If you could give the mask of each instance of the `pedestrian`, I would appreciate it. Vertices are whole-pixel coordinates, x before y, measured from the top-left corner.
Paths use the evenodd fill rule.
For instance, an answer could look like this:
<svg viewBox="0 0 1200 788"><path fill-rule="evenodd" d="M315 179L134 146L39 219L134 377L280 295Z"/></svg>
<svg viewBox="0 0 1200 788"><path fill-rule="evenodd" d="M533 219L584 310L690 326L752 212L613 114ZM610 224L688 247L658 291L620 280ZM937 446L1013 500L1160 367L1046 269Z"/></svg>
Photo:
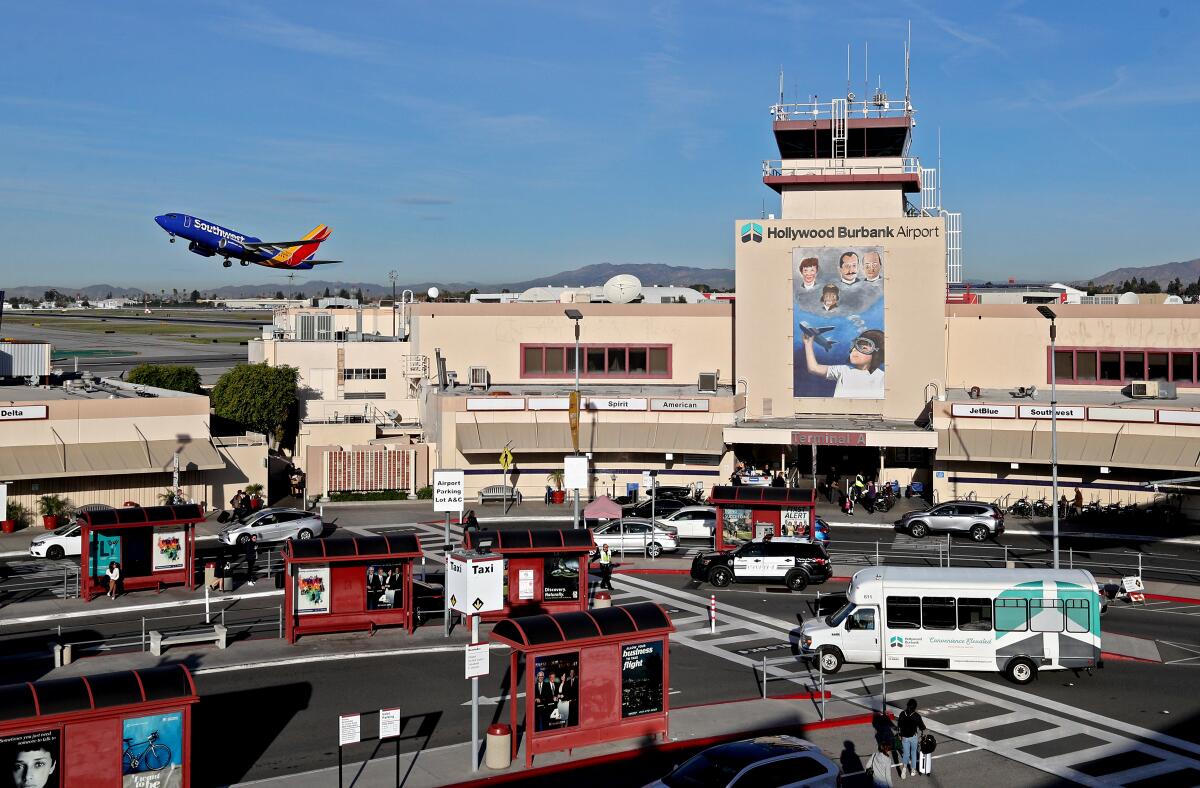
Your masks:
<svg viewBox="0 0 1200 788"><path fill-rule="evenodd" d="M236 519L242 507L242 500L244 496L243 490L239 489L229 501L230 507L232 514Z"/></svg>
<svg viewBox="0 0 1200 788"><path fill-rule="evenodd" d="M828 490L828 495L829 503L834 503L835 499L838 500L840 505L841 498L840 483L836 478L829 483Z"/></svg>
<svg viewBox="0 0 1200 788"><path fill-rule="evenodd" d="M783 475L782 470L776 473L771 482L771 487L786 487L786 481Z"/></svg>
<svg viewBox="0 0 1200 788"><path fill-rule="evenodd" d="M120 566L116 561L111 561L106 572L108 580L108 587L107 594L109 598L115 600L118 592L118 588L121 577L121 571Z"/></svg>
<svg viewBox="0 0 1200 788"><path fill-rule="evenodd" d="M918 704L916 699L909 699L904 710L898 715L897 724L902 743L901 778L906 779L909 775L918 772L919 737L926 729L924 722L917 710Z"/></svg>
<svg viewBox="0 0 1200 788"><path fill-rule="evenodd" d="M860 500L866 489L866 486L862 475L858 474L855 478L853 487L854 493L852 497L855 501Z"/></svg>
<svg viewBox="0 0 1200 788"><path fill-rule="evenodd" d="M893 784L891 772L893 763L891 753L892 747L889 742L881 742L869 762L869 771L872 781L873 788L891 788Z"/></svg>
<svg viewBox="0 0 1200 788"><path fill-rule="evenodd" d="M246 566L247 582L248 586L255 586L255 565L257 550L257 535L251 534L244 544L243 549Z"/></svg>
<svg viewBox="0 0 1200 788"><path fill-rule="evenodd" d="M259 510L263 507L264 499L258 491L255 491L250 498L250 511L254 512Z"/></svg>
<svg viewBox="0 0 1200 788"><path fill-rule="evenodd" d="M877 489L874 481L872 480L867 486L863 497L863 501L868 513L874 513L875 509L875 502L877 498Z"/></svg>
<svg viewBox="0 0 1200 788"><path fill-rule="evenodd" d="M1080 488L1076 486L1074 493L1072 509L1072 513L1074 516L1078 516L1082 513L1084 501L1083 500L1083 495Z"/></svg>
<svg viewBox="0 0 1200 788"><path fill-rule="evenodd" d="M462 520L464 533L471 531L478 531L480 528L479 522L473 508L472 510L468 510Z"/></svg>
<svg viewBox="0 0 1200 788"><path fill-rule="evenodd" d="M611 583L612 568L612 558L609 545L606 543L602 545L599 557L601 576L600 589L613 590Z"/></svg>

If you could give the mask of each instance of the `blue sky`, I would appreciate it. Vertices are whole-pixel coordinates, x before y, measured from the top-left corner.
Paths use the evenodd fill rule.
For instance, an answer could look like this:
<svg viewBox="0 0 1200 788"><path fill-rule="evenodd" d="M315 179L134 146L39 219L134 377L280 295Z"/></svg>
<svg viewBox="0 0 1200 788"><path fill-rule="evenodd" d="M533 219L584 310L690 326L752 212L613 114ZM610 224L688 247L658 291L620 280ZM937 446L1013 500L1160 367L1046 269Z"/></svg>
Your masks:
<svg viewBox="0 0 1200 788"><path fill-rule="evenodd" d="M778 68L785 68L787 100L843 91L847 42L853 46L855 92L862 92L864 42L870 45L870 70L894 96L902 93L902 43L907 20L913 27L912 93L919 118L915 151L932 165L941 128L946 204L963 212L966 277L1077 278L1119 267L1200 257L1194 233L1200 137L1200 5L1114 2L573 3L545 2L413 3L25 3L9 8L0 38L0 204L4 227L3 282L18 284L193 286L284 280L263 268L231 270L170 245L151 217L172 209L192 213L271 240L327 223L335 229L323 255L346 259L335 278L382 282L393 267L404 281L506 281L605 261L732 267L734 219L777 209L777 197L761 183L761 160L775 157L767 108L776 98Z"/></svg>

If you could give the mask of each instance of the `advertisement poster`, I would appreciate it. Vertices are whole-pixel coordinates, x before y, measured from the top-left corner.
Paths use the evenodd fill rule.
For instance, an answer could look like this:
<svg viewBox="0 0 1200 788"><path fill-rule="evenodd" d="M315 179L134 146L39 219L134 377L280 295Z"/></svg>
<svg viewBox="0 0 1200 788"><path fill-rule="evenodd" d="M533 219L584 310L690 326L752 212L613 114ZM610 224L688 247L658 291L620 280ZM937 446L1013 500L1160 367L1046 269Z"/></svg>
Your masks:
<svg viewBox="0 0 1200 788"><path fill-rule="evenodd" d="M403 564L393 563L370 565L366 567L367 580L366 587L366 610L403 608Z"/></svg>
<svg viewBox="0 0 1200 788"><path fill-rule="evenodd" d="M58 788L61 784L59 770L61 750L61 732L56 729L14 735L0 738L0 774L11 775L11 784L17 788Z"/></svg>
<svg viewBox="0 0 1200 788"><path fill-rule="evenodd" d="M330 571L328 567L312 567L302 566L298 568L295 609L298 614L321 614L329 612Z"/></svg>
<svg viewBox="0 0 1200 788"><path fill-rule="evenodd" d="M90 560L89 574L94 577L104 576L111 562L121 563L121 537L117 535L108 535L97 532L92 532L89 546Z"/></svg>
<svg viewBox="0 0 1200 788"><path fill-rule="evenodd" d="M152 571L178 570L184 567L184 547L185 531L181 529L156 529L153 534L154 543L152 551Z"/></svg>
<svg viewBox="0 0 1200 788"><path fill-rule="evenodd" d="M781 512L781 535L804 537L809 535L809 510L805 508L783 508Z"/></svg>
<svg viewBox="0 0 1200 788"><path fill-rule="evenodd" d="M793 277L794 396L849 399L883 399L885 367L884 314L884 250L878 246L853 246L849 247L805 247L793 249L792 269Z"/></svg>
<svg viewBox="0 0 1200 788"><path fill-rule="evenodd" d="M122 757L122 788L180 788L183 784L183 712L173 712L123 720L124 747Z"/></svg>
<svg viewBox="0 0 1200 788"><path fill-rule="evenodd" d="M722 512L722 536L724 544L729 545L751 540L753 533L751 529L752 510L743 508L724 508Z"/></svg>
<svg viewBox="0 0 1200 788"><path fill-rule="evenodd" d="M622 650L622 719L656 713L663 711L663 641L658 640L649 642L623 645Z"/></svg>
<svg viewBox="0 0 1200 788"><path fill-rule="evenodd" d="M559 555L546 556L543 574L543 601L558 601L579 599L579 576L580 570L578 556L569 558Z"/></svg>
<svg viewBox="0 0 1200 788"><path fill-rule="evenodd" d="M538 657L534 661L535 680L534 685L535 732L551 731L578 725L579 675L579 652L569 653Z"/></svg>

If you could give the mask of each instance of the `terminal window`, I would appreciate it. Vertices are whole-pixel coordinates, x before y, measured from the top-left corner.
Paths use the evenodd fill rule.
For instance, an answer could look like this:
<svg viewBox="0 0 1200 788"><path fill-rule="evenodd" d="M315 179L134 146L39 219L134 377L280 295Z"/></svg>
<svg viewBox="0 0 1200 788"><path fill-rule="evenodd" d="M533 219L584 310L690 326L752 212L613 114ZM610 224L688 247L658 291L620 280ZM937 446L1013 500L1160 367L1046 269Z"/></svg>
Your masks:
<svg viewBox="0 0 1200 788"><path fill-rule="evenodd" d="M1197 362L1195 349L1182 349L1172 350L1156 348L1120 349L1074 348L1060 348L1055 351L1053 359L1055 377L1058 383L1115 385L1136 380L1168 380L1184 386L1197 386Z"/></svg>
<svg viewBox="0 0 1200 788"><path fill-rule="evenodd" d="M386 379L386 368L346 368L344 371L344 380L382 380Z"/></svg>
<svg viewBox="0 0 1200 788"><path fill-rule="evenodd" d="M671 375L671 346L623 345L587 345L580 347L581 378L665 378ZM526 378L573 377L575 372L575 347L571 345L521 345L521 375Z"/></svg>

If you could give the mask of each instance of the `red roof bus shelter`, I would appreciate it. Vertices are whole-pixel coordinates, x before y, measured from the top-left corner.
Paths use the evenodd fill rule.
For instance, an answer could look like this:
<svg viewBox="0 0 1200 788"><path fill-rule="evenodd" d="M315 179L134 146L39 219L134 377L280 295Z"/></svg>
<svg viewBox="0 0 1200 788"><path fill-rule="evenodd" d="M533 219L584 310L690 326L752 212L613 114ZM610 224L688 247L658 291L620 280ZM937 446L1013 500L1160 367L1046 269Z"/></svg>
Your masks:
<svg viewBox="0 0 1200 788"><path fill-rule="evenodd" d="M813 491L781 487L753 486L713 486L709 500L716 509L716 547L718 551L732 549L745 542L760 539L767 533L777 536L812 536L811 528L815 520L815 500Z"/></svg>
<svg viewBox="0 0 1200 788"><path fill-rule="evenodd" d="M284 547L286 635L289 643L306 634L364 630L372 632L380 626L403 626L411 634L414 628L413 561L423 555L415 534L292 541Z"/></svg>
<svg viewBox="0 0 1200 788"><path fill-rule="evenodd" d="M464 545L467 549L482 550L502 555L505 559L504 593L505 605L503 610L483 614L483 620L496 620L505 617L586 610L588 606L588 572L589 556L596 547L590 530L545 528L525 530L469 530L464 533Z"/></svg>
<svg viewBox="0 0 1200 788"><path fill-rule="evenodd" d="M510 646L509 693L512 731L512 758L519 752L517 693L514 689L520 660L524 659L526 768L531 767L534 755L624 739L667 735L669 718L669 634L676 630L664 609L656 603L646 602L625 606L505 619L495 624L489 638Z"/></svg>
<svg viewBox="0 0 1200 788"><path fill-rule="evenodd" d="M110 563L115 561L120 565L121 585L125 591L152 588L161 591L165 585L183 585L193 591L196 587L195 556L195 525L206 519L201 505L188 504L175 506L131 507L79 513L76 520L81 524L81 595L88 601L107 591L107 571Z"/></svg>
<svg viewBox="0 0 1200 788"><path fill-rule="evenodd" d="M109 788L122 785L191 785L191 711L199 696L187 667L175 664L162 667L0 686L0 769L12 776L14 785L38 785L47 788ZM172 775L179 781L165 781Z"/></svg>

